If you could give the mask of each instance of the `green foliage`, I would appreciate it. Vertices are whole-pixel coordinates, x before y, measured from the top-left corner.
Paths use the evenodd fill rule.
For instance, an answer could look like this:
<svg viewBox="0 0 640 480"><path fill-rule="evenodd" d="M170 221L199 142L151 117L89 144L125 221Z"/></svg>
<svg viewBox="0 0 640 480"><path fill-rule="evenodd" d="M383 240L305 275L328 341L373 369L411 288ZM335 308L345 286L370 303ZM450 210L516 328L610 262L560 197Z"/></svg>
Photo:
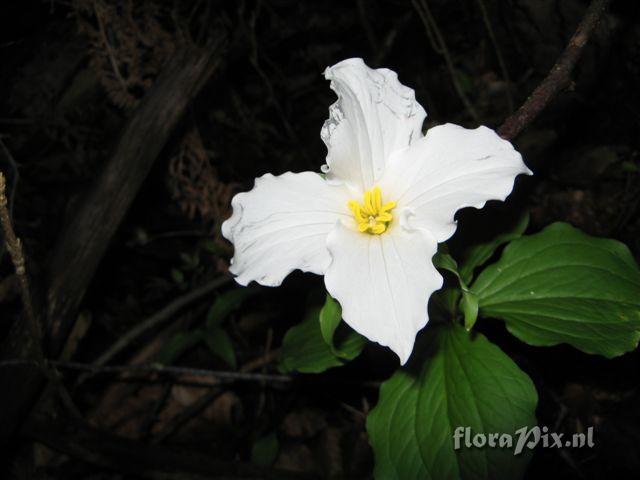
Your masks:
<svg viewBox="0 0 640 480"><path fill-rule="evenodd" d="M188 351L204 342L210 352L227 363L231 368L235 369L237 365L235 353L232 342L228 335L223 329L216 327L216 328L204 330L198 329L187 332L181 332L170 339L160 352L158 358L158 362L162 364L171 364Z"/></svg>
<svg viewBox="0 0 640 480"><path fill-rule="evenodd" d="M237 367L237 362L234 347L228 334L222 328L216 327L209 328L202 332L202 338L209 349L211 353L225 361L234 371Z"/></svg>
<svg viewBox="0 0 640 480"><path fill-rule="evenodd" d="M474 270L478 267L483 265L486 261L490 259L494 252L502 245L521 236L526 229L529 223L529 213L521 216L511 228L505 232L495 237L490 241L472 246L465 254L460 266L459 271L461 277L467 285L472 281Z"/></svg>
<svg viewBox="0 0 640 480"><path fill-rule="evenodd" d="M221 324L227 317L241 306L247 298L256 293L256 289L252 288L237 288L226 292L217 297L217 298L207 313L206 322L207 328L213 328Z"/></svg>
<svg viewBox="0 0 640 480"><path fill-rule="evenodd" d="M337 313L334 303L338 303L329 298L322 309L313 309L307 316L303 322L293 327L288 331L283 340L280 367L282 371L288 372L295 371L303 373L319 373L333 367L342 365L358 356L366 343L366 339L349 328L344 323L337 328L336 315L339 315L339 305ZM327 343L324 338L334 339L334 331L336 346ZM324 333L320 320L322 311L324 311Z"/></svg>
<svg viewBox="0 0 640 480"><path fill-rule="evenodd" d="M186 352L201 342L202 338L201 331L197 330L198 331L181 332L172 337L163 347L158 356L158 362L162 364L171 364Z"/></svg>
<svg viewBox="0 0 640 480"><path fill-rule="evenodd" d="M341 308L338 302L333 299L328 293L326 296L325 303L319 313L320 327L323 339L327 345L331 348L334 354L338 355L335 348L333 339L335 332L341 321Z"/></svg>
<svg viewBox="0 0 640 480"><path fill-rule="evenodd" d="M447 270L455 275L459 283L460 291L449 291L446 296L446 301L448 304L448 308L454 310L459 299L459 307L463 314L465 329L468 331L472 329L478 317L478 301L476 296L468 287L466 283L460 275L456 261L447 253L440 251L433 257L433 262L436 267Z"/></svg>
<svg viewBox="0 0 640 480"><path fill-rule="evenodd" d="M555 223L539 233L512 241L505 249L501 258L482 272L471 288L478 297L481 315L502 318L511 333L525 342L539 347L567 343L587 353L615 357L636 348L640 337L640 271L627 247L618 241L592 237L565 223Z"/></svg>
<svg viewBox="0 0 640 480"><path fill-rule="evenodd" d="M505 433L512 434L521 427L535 425L536 391L532 382L507 355L480 334L471 334L455 324L428 327L417 346L410 363L382 385L379 402L367 419L367 429L376 460L374 476L379 479L485 479L504 478L515 479L521 477L528 462L530 451L514 456L512 449L492 448L462 448L454 451L453 435L457 427L471 427L473 433Z"/></svg>
<svg viewBox="0 0 640 480"><path fill-rule="evenodd" d="M460 308L463 314L464 320L464 325L466 330L469 331L473 328L478 317L479 309L479 302L477 296L472 292L464 289L460 303Z"/></svg>
<svg viewBox="0 0 640 480"><path fill-rule="evenodd" d="M342 323L342 311L339 303L329 295L327 294L325 302L319 313L320 327L323 339L330 348L334 355L345 360L351 360L358 355L366 342L366 339L355 332Z"/></svg>
<svg viewBox="0 0 640 480"><path fill-rule="evenodd" d="M158 362L165 364L171 364L190 349L201 344L205 345L211 353L221 359L233 369L237 369L237 361L232 341L228 334L221 326L231 313L238 309L246 299L257 291L251 288L239 288L230 290L218 296L207 313L205 327L187 332L180 332L171 339L160 352Z"/></svg>
<svg viewBox="0 0 640 480"><path fill-rule="evenodd" d="M462 478L467 479L521 478L532 453L527 450L516 456L512 448L476 448L470 445L454 450L454 434L458 427L469 427L472 434L511 434L515 444L519 428L534 426L537 395L533 384L511 359L482 335L469 333L479 314L503 319L509 331L525 342L535 345L570 344L586 352L613 357L635 348L640 338L640 272L627 247L617 241L591 237L568 225L557 223L535 235L523 237L529 218L523 216L511 230L470 249L459 267L443 245L432 261L439 268L450 272L458 279L458 288L450 289L439 297L447 312L464 316L464 329L455 322L430 326L421 336L408 366L397 371L381 388L379 403L367 418L367 428L376 459L375 476L382 479ZM365 340L351 330L341 341L341 306L327 294L325 304L288 332L283 343L282 369L286 371L320 372L343 363L359 354ZM500 246L508 242L502 257L479 274L469 289L476 268L485 264Z"/></svg>
<svg viewBox="0 0 640 480"><path fill-rule="evenodd" d="M251 458L252 463L265 468L271 466L276 460L279 450L279 444L276 432L275 431L259 439L252 445Z"/></svg>

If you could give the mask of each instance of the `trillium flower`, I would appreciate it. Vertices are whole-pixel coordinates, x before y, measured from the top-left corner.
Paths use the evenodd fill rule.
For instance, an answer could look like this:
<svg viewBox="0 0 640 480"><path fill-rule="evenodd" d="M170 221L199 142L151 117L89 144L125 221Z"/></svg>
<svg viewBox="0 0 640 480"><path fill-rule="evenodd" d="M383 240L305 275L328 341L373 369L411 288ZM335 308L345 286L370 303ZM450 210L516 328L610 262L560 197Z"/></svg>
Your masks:
<svg viewBox="0 0 640 480"><path fill-rule="evenodd" d="M437 126L422 135L422 126L427 113L415 99L414 91L400 83L396 73L388 69L371 69L360 59L354 57L327 68L324 74L338 96L320 133L328 152L322 175L314 172L267 174L257 178L251 191L237 194L232 200L233 214L222 226L222 234L236 247L230 270L239 284L246 285L253 281L266 286L277 286L295 269L322 275L328 292L340 303L344 321L360 334L393 350L404 364L411 354L417 333L428 321L427 305L431 294L442 287L443 280L431 261L439 243L447 240L456 230L455 212L464 207L482 208L490 199L504 200L512 190L516 175L531 173L511 144L486 127L468 129L452 124Z"/></svg>

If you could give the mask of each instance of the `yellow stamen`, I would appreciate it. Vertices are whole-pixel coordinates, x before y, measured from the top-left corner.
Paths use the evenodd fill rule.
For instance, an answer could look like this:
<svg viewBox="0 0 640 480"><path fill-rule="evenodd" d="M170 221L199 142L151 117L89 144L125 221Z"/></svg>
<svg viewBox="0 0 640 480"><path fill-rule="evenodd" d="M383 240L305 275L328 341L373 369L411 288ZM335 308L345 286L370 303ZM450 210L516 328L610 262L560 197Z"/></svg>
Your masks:
<svg viewBox="0 0 640 480"><path fill-rule="evenodd" d="M385 232L393 218L391 211L396 206L396 202L392 202L382 203L382 194L379 187L374 187L373 189L364 193L364 201L362 205L354 200L349 201L348 205L353 213L357 226L359 232L379 235Z"/></svg>

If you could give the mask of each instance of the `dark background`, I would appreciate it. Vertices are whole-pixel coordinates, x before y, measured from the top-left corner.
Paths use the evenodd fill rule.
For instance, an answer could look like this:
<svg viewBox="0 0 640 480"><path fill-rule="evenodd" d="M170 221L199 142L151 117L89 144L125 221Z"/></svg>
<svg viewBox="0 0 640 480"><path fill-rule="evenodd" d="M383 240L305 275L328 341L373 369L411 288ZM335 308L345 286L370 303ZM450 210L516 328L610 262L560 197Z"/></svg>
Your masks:
<svg viewBox="0 0 640 480"><path fill-rule="evenodd" d="M52 246L108 160L116 140L165 65L180 52L202 48L213 36L225 34L227 43L218 67L167 138L144 138L144 142L166 143L110 245L79 309L85 327L68 359L89 364L126 332L176 298L226 271L232 248L218 232L234 193L251 187L255 175L319 169L327 152L318 134L335 97L321 75L325 67L357 55L371 66L393 68L429 113L425 127L451 121L469 127L483 124L496 128L544 78L567 43L588 3L578 0L430 0L428 4L452 60L453 70L447 67L442 50L410 1L193 1L115 0L41 1L3 1L0 36L0 138L6 148L0 156L0 167L7 176L13 224L23 242L34 291L43 290ZM76 415L101 430L131 439L130 452L142 445L159 445L223 460L250 463L254 441L275 431L280 443L274 467L322 477L368 478L373 463L364 428L365 413L376 403L377 391L366 383L384 381L398 364L393 354L372 344L354 363L318 377L302 376L286 387L265 382L241 383L205 388L158 376L122 381L103 375L78 383L76 372L63 371L62 380ZM640 22L638 1L616 0L594 33L575 71L571 88L562 92L514 142L535 176L519 180L507 204L459 214L460 228L451 242L454 254L470 242L488 237L525 209L531 211L530 233L556 221L566 221L594 235L612 237L627 243L637 259L640 247L640 157ZM567 478L636 478L640 470L640 426L639 357L637 351L611 361L563 347L531 348L508 336L500 323L482 320L477 327L501 346L533 379L540 395L539 424L570 434L595 425L595 449L535 451L528 478L552 474ZM294 273L277 289L262 288L226 322L240 368L266 356L256 372L277 372L277 351L285 332L323 299L322 278ZM65 443L73 434L51 425L54 441L34 443L28 430L14 436L1 471L5 478L85 479L154 478L141 452L139 469L115 447L109 462L76 452ZM200 327L214 294L193 304L131 346L114 362L157 361L176 343L176 336ZM5 339L22 309L10 259L4 250L0 266L0 333ZM173 364L216 369L230 368L201 345L181 349ZM55 419L59 400L38 407ZM174 478L192 478L188 468Z"/></svg>

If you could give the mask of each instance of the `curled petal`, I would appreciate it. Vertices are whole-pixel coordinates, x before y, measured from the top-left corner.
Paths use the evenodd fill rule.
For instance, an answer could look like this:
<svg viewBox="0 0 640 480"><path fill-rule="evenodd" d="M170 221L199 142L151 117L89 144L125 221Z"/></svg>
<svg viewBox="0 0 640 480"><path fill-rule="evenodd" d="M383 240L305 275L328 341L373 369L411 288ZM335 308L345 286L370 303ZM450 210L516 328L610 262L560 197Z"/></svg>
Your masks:
<svg viewBox="0 0 640 480"><path fill-rule="evenodd" d="M365 191L372 187L384 169L385 163L392 152L406 147L422 135L421 128L426 115L421 105L416 102L414 91L400 83L396 73L387 69L371 69L359 57L346 60L326 69L325 77L331 81L331 88L338 94L338 99L330 108L330 117L323 125L321 136L328 148L326 178L333 182L350 182Z"/></svg>
<svg viewBox="0 0 640 480"><path fill-rule="evenodd" d="M523 162L521 156L508 141L501 138L487 126L469 130L451 123L429 129L425 137L413 143L410 147L392 155L380 183L382 190L396 200L398 208L409 212L408 221L413 228L424 228L440 243L455 233L456 225L454 217L457 210L466 207L482 208L488 200L503 200L511 193L516 175L532 173Z"/></svg>
<svg viewBox="0 0 640 480"><path fill-rule="evenodd" d="M319 175L311 172L295 173L288 172L279 176L268 174L256 179L254 188L248 192L238 194L232 199L233 215L222 224L222 235L234 244L235 250L230 269L239 284L246 285L252 281L268 286L278 286L289 273L296 269L323 275L331 259L326 246L327 234L341 218L353 222L347 203L349 195L344 186L330 185Z"/></svg>
<svg viewBox="0 0 640 480"><path fill-rule="evenodd" d="M431 259L437 250L437 242L424 232L419 230L409 231L396 224L382 235L363 234L340 224L329 234L327 244L333 260L325 274L326 289L341 304L343 319L355 330L369 339L392 349L404 364L411 354L417 332L426 325L428 319L427 306L430 295L442 286L442 278L433 265Z"/></svg>

